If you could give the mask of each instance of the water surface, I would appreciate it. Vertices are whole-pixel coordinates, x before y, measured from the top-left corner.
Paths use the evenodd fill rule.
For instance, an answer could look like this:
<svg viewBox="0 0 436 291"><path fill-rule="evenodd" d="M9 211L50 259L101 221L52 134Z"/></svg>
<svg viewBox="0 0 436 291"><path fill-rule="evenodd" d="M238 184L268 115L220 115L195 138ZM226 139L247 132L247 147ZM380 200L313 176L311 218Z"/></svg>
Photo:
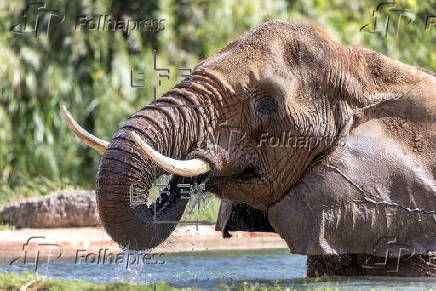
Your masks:
<svg viewBox="0 0 436 291"><path fill-rule="evenodd" d="M427 278L392 278L374 277L352 278L331 277L318 279L305 278L306 256L291 255L286 249L272 250L240 251L213 251L157 255L127 266L124 262L112 260L98 261L94 258L66 261L40 262L37 269L37 274L64 280L83 280L97 282L125 281L134 283L151 284L165 281L175 287L195 287L201 289L214 289L237 290L245 287L260 288L271 288L297 290L427 290L436 290L436 280ZM0 265L0 271L15 271L19 272L34 269L36 264L27 263L25 264Z"/></svg>

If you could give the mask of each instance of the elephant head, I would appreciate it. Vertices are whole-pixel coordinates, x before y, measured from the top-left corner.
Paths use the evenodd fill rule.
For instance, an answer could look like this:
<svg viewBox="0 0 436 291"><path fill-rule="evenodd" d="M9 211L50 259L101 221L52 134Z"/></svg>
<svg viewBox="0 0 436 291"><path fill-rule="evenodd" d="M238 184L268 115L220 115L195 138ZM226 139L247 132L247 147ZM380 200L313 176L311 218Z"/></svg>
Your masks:
<svg viewBox="0 0 436 291"><path fill-rule="evenodd" d="M93 136L83 130L64 112L70 126L79 138L103 154L98 171L96 192L100 217L107 231L116 242L134 249L152 248L166 239L174 228L173 224L153 223L153 210L144 205L132 205L129 201L130 186L149 190L153 181L152 169L156 166L159 174L164 170L174 175L171 184L175 185L182 179L207 179L206 189L227 200L245 204L264 211L281 198L316 161L328 156L355 125L357 115L362 123L361 113L384 102L397 99L412 88L428 82L427 74L371 51L359 48L342 48L321 28L310 25L273 21L265 23L242 35L212 56L201 62L192 73L192 84L183 82L130 117L108 143ZM168 197L163 197L156 205L159 220L179 220L186 204L174 188Z"/></svg>

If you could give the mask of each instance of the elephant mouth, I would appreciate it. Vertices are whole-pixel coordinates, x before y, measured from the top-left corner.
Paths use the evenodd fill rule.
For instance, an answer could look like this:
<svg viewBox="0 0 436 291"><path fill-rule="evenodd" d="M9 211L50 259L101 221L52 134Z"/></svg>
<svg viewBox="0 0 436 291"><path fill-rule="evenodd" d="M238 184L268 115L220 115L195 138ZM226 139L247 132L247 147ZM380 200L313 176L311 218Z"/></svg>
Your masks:
<svg viewBox="0 0 436 291"><path fill-rule="evenodd" d="M232 176L233 179L238 180L243 180L258 179L260 178L260 174L258 172L256 167L252 166L247 166L249 167L244 168L241 172L236 174Z"/></svg>
<svg viewBox="0 0 436 291"><path fill-rule="evenodd" d="M262 177L259 173L258 169L253 166L247 166L237 173L229 175L221 175L214 173L210 173L207 179L206 190L215 193L219 198L224 198L221 189L224 186L228 186L234 184L245 184L249 185L262 184L264 183Z"/></svg>

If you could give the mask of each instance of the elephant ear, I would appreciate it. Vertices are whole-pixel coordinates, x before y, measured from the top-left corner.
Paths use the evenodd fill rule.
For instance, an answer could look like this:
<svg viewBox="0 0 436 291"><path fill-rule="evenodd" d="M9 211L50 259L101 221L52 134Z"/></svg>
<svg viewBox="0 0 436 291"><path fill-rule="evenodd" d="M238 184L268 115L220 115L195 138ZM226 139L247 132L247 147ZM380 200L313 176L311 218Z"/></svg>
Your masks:
<svg viewBox="0 0 436 291"><path fill-rule="evenodd" d="M367 49L355 47L347 50L348 53L341 64L348 68L341 78L344 95L353 111L363 111L376 106L387 101L392 101L409 96L425 96L434 95L434 73L402 63L377 52Z"/></svg>
<svg viewBox="0 0 436 291"><path fill-rule="evenodd" d="M328 157L308 170L290 192L268 209L269 220L274 228L287 243L292 253L307 255L366 254L384 257L389 249L390 256L398 256L410 254L425 254L436 249L436 195L434 187L430 183L432 175L419 167L418 162L398 148L378 138L351 135L348 139L346 145L338 148Z"/></svg>
<svg viewBox="0 0 436 291"><path fill-rule="evenodd" d="M237 231L260 232L275 232L268 219L267 212L252 207L246 204L233 202L223 199L221 203L215 230L222 232L223 238L227 238L231 237L229 231Z"/></svg>

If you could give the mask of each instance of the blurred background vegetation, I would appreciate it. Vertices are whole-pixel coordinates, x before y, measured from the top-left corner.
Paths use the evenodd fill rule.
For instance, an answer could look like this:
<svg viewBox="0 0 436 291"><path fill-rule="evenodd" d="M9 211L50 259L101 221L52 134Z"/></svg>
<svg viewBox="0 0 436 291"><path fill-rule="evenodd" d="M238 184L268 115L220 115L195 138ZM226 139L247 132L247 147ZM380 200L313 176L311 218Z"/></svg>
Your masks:
<svg viewBox="0 0 436 291"><path fill-rule="evenodd" d="M435 25L425 30L427 16L436 15L434 0L407 0L395 2L397 9L410 9L414 21L407 26L407 17L401 20L397 38L395 28L399 17L391 11L376 13L380 25L390 13L390 28L386 37L384 32L374 33L374 20L373 11L381 1L371 0L276 0L264 1L242 0L237 1L225 0L169 0L153 1L133 0L129 1L113 0L92 1L86 0L69 1L65 0L45 0L46 8L65 12L65 22L49 31L48 37L32 33L16 34L9 31L12 25L22 22L21 13L23 8L32 1L0 1L0 205L24 197L47 194L53 190L71 187L93 188L100 154L76 141L59 116L59 105L66 105L79 123L98 137L109 140L119 126L133 113L153 99L153 87L157 85L157 75L153 70L152 49L158 50L158 66L170 69L171 78L160 86L157 94L162 94L181 80L177 67L193 68L200 61L223 47L230 41L259 23L274 19L311 22L326 28L344 45L359 45L372 49L409 64L433 70L435 62ZM157 32L143 31L133 31L128 35L120 31L91 31L75 29L76 17L80 15L101 15L109 15L114 18L135 19L164 18L164 29ZM135 89L130 87L130 70L145 73L145 89ZM364 24L369 24L363 31L359 31Z"/></svg>

